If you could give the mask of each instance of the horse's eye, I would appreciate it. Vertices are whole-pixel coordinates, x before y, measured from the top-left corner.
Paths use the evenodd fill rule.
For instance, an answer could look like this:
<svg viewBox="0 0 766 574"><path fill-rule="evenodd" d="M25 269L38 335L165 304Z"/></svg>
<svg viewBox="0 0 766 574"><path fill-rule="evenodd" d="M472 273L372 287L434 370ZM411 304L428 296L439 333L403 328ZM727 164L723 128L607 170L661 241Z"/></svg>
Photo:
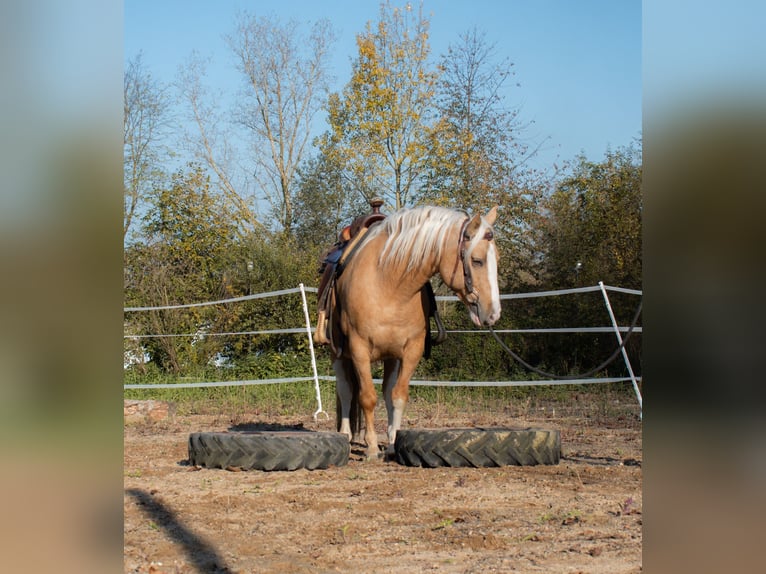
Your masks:
<svg viewBox="0 0 766 574"><path fill-rule="evenodd" d="M484 261L479 259L473 258L472 259L472 265L476 267L483 267L484 263Z"/></svg>

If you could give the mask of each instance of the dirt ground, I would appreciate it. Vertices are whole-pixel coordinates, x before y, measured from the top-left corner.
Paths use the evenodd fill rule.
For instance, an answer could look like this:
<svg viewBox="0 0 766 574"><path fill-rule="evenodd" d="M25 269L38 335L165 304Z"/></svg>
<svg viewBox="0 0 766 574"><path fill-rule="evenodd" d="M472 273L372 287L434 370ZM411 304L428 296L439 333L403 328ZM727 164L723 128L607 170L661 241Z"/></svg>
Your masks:
<svg viewBox="0 0 766 574"><path fill-rule="evenodd" d="M325 470L282 472L239 472L191 467L187 462L187 442L190 432L237 430L248 424L299 425L312 430L334 430L334 416L314 422L312 417L210 416L172 416L168 421L126 423L124 437L124 572L129 573L268 573L383 572L387 574L429 572L452 573L518 572L631 574L642 570L642 431L638 416L566 416L546 409L537 416L509 418L497 413L440 421L439 427L499 426L556 429L561 432L562 460L556 466L438 469L408 468L393 462L363 462L361 446L353 445L349 465ZM403 427L436 428L427 413L412 404L407 410ZM380 441L384 442L384 416L378 416Z"/></svg>

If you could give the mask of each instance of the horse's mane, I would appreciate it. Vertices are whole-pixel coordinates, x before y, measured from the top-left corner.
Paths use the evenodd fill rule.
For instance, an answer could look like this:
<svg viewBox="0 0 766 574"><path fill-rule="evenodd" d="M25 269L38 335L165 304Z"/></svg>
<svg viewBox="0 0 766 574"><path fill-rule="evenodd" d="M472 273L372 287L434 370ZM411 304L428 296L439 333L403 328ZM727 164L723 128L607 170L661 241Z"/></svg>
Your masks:
<svg viewBox="0 0 766 574"><path fill-rule="evenodd" d="M445 244L446 235L456 226L460 226L467 216L464 212L436 206L427 206L401 210L390 215L368 233L368 240L382 233L387 234L387 239L379 257L379 264L400 266L406 263L406 272L420 266L433 257L441 257Z"/></svg>

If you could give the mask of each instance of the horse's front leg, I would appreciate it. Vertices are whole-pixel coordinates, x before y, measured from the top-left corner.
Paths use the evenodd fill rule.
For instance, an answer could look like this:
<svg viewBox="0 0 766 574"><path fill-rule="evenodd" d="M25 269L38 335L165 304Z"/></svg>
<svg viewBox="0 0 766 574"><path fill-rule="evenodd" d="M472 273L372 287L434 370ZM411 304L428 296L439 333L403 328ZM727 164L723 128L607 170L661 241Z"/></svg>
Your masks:
<svg viewBox="0 0 766 574"><path fill-rule="evenodd" d="M394 405L393 398L393 390L396 385L400 370L401 362L397 359L389 359L384 362L383 392L386 404L388 425L387 431L389 442L387 450L387 454L393 454L396 431L400 426L402 413L401 408L397 409Z"/></svg>
<svg viewBox="0 0 766 574"><path fill-rule="evenodd" d="M423 354L423 346L411 348L397 365L398 376L395 379L390 392L390 404L392 408L389 408L389 420L388 437L389 441L388 450L388 454L394 454L396 435L401 426L404 409L408 401L410 380Z"/></svg>

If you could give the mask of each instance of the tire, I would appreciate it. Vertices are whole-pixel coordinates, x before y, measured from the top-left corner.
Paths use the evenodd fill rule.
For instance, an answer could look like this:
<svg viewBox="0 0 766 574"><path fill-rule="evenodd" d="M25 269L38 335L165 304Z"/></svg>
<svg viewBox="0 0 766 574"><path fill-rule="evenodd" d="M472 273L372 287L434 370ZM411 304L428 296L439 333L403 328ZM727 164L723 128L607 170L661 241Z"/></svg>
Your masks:
<svg viewBox="0 0 766 574"><path fill-rule="evenodd" d="M189 464L202 467L242 470L261 470L266 471L307 469L312 470L347 465L350 452L350 445L346 436L338 433L324 432L258 431L254 432L208 432L192 433L188 439Z"/></svg>
<svg viewBox="0 0 766 574"><path fill-rule="evenodd" d="M545 464L554 465L559 463L561 450L559 431L535 429L479 428L464 429L413 430L398 430L395 443L395 460L401 465L421 467L494 467L512 465L520 466Z"/></svg>

